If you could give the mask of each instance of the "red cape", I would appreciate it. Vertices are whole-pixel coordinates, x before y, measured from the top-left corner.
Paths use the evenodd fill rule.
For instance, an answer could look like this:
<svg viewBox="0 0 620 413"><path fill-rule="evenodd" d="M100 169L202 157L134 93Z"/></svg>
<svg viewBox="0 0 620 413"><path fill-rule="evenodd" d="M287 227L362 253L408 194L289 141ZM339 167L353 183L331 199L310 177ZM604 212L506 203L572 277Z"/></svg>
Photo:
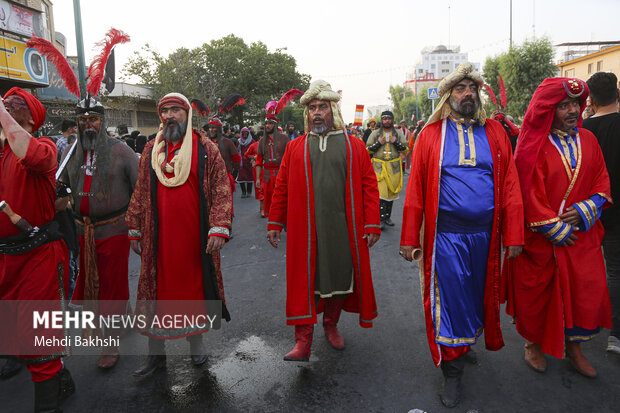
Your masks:
<svg viewBox="0 0 620 413"><path fill-rule="evenodd" d="M516 317L517 330L526 339L541 345L543 352L562 359L564 352L564 329L576 326L588 329L594 329L600 326L611 328L611 310L601 246L604 231L601 222L597 221L588 232L576 232L577 238L574 246L566 247L553 246L540 232L526 231L526 243L523 253L505 267L509 291L507 313ZM582 158L576 171L577 176L572 188L564 165L554 144L548 139L542 144L531 182L531 190L523 193L527 226L531 228L545 223L557 221L562 202L568 191L565 208L588 198L597 193L610 200L610 184L602 152L594 135L586 129L579 129L582 152ZM520 174L523 166L519 164Z"/></svg>
<svg viewBox="0 0 620 413"><path fill-rule="evenodd" d="M445 137L445 119L426 126L419 135L412 157L412 164L405 201L401 239L401 245L423 248L423 266L420 271L428 341L433 359L437 366L441 363L441 354L439 345L435 340L435 331L432 316L430 289L435 277L434 269L436 224L438 212L441 164ZM484 125L493 157L493 170L495 193L495 206L484 296L484 323L486 348L490 350L500 350L504 344L500 326L500 304L504 298L501 274L501 240L504 246L524 245L523 208L517 172L513 159L511 145L500 122L488 119ZM423 225L423 247L420 241L420 231Z"/></svg>
<svg viewBox="0 0 620 413"><path fill-rule="evenodd" d="M319 309L315 308L314 299L314 287L316 264L316 244L312 174L308 146L309 142L307 134L288 143L277 178L269 217L268 230L282 230L287 224L287 296L286 313L288 325L312 324L317 322L317 313L322 311L323 299L319 304ZM378 315L371 275L369 252L364 234L371 233L380 234L379 199L376 176L363 141L347 135L347 165L348 169L346 199L346 211L354 269L354 292L348 295L344 305L344 310L360 314L359 319L360 325L367 328L372 327L372 320Z"/></svg>

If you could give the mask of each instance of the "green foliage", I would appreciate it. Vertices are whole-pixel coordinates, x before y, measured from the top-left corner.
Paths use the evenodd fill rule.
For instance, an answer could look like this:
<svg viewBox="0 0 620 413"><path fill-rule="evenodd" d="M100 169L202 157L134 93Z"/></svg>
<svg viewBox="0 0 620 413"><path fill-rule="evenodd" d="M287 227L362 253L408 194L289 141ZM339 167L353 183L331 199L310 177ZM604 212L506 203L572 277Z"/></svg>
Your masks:
<svg viewBox="0 0 620 413"><path fill-rule="evenodd" d="M507 102L506 113L511 115L516 119L522 119L526 111L533 94L538 85L546 78L556 76L557 69L553 61L553 52L551 42L547 37L530 41L525 41L522 45L513 47L506 53L493 57L488 57L484 65L484 78L486 83L492 87L499 104L500 100L498 81L500 73L506 86ZM485 108L489 114L495 111L495 107L489 98Z"/></svg>
<svg viewBox="0 0 620 413"><path fill-rule="evenodd" d="M399 85L395 86L390 86L390 94L393 105L393 111L395 119L395 122L399 122L404 119L410 124L412 115L416 113L417 101L413 91L409 88L405 88Z"/></svg>
<svg viewBox="0 0 620 413"><path fill-rule="evenodd" d="M432 113L432 100L428 99L428 91L429 87L427 86L418 91L417 100L419 115L418 120L428 120Z"/></svg>
<svg viewBox="0 0 620 413"><path fill-rule="evenodd" d="M306 90L311 76L297 72L296 60L292 56L280 52L270 53L263 42L247 44L242 39L232 34L193 49L179 48L166 57L162 56L147 44L129 60L123 69L123 76L137 76L143 84L151 86L156 100L171 92L183 93L189 99L197 98L203 100L215 112L221 100L231 93L240 93L246 100L245 105L236 107L223 119L230 123L242 125L255 123L264 119L264 106L270 100L277 100L287 91L292 88Z"/></svg>

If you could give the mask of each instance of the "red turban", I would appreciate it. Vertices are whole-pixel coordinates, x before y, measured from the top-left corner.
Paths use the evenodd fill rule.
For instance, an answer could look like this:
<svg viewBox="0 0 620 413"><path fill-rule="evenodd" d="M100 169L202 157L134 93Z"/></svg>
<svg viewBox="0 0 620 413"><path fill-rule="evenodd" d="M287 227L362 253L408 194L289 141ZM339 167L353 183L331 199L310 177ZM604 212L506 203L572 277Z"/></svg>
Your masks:
<svg viewBox="0 0 620 413"><path fill-rule="evenodd" d="M208 125L214 125L220 127L222 127L222 124L220 120L215 116L214 116L209 120Z"/></svg>
<svg viewBox="0 0 620 413"><path fill-rule="evenodd" d="M579 79L559 78L547 78L536 89L526 112L519 136L514 158L518 169L522 193L532 192L531 182L540 149L547 140L549 135L555 114L556 106L567 97L579 99L582 113L586 105L586 101L589 95L589 89L585 82ZM578 122L578 127L581 127L581 115Z"/></svg>
<svg viewBox="0 0 620 413"><path fill-rule="evenodd" d="M44 122L46 115L46 110L42 103L30 93L18 87L13 87L5 94L4 99L12 95L17 95L23 98L26 102L29 108L34 124L33 128L33 132L37 130L41 127Z"/></svg>
<svg viewBox="0 0 620 413"><path fill-rule="evenodd" d="M159 102L158 107L158 111L161 116L161 108L164 106L176 106L182 108L189 113L190 109L189 103L186 98L182 95L177 93L170 93L163 97Z"/></svg>

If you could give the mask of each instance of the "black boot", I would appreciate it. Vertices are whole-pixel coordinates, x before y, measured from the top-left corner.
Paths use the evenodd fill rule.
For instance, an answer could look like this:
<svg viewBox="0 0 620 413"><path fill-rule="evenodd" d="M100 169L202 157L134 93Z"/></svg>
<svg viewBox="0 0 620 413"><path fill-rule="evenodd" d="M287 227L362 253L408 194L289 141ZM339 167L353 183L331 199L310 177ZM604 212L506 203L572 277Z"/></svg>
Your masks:
<svg viewBox="0 0 620 413"><path fill-rule="evenodd" d="M380 199L380 219L381 229L385 228L384 227L384 223L386 218L387 205L387 201Z"/></svg>
<svg viewBox="0 0 620 413"><path fill-rule="evenodd" d="M201 333L196 335L188 336L187 340L190 344L190 349L192 364L195 366L200 366L204 364L207 360L207 356L206 356L202 341L202 337Z"/></svg>
<svg viewBox="0 0 620 413"><path fill-rule="evenodd" d="M248 183L246 184L247 186L247 193L248 197L251 197L252 193L252 189L253 185L252 183Z"/></svg>
<svg viewBox="0 0 620 413"><path fill-rule="evenodd" d="M7 379L15 375L21 370L22 366L23 365L16 360L12 359L7 359L5 363L0 371L0 377L3 379Z"/></svg>
<svg viewBox="0 0 620 413"><path fill-rule="evenodd" d="M59 397L60 401L65 399L75 393L75 384L70 373L68 369L64 368L58 373L57 377L59 377L60 385L60 390Z"/></svg>
<svg viewBox="0 0 620 413"><path fill-rule="evenodd" d="M241 198L245 198L247 197L246 184L245 182L241 182L240 185L242 192Z"/></svg>
<svg viewBox="0 0 620 413"><path fill-rule="evenodd" d="M443 405L449 408L457 406L460 400L461 392L461 380L464 368L464 362L463 357L458 359L449 361L442 361L441 367L444 377L444 382L442 391L439 395Z"/></svg>
<svg viewBox="0 0 620 413"><path fill-rule="evenodd" d="M149 337L149 354L146 363L137 370L133 372L133 376L137 378L142 378L150 376L157 370L166 367L165 343L163 339L156 339Z"/></svg>
<svg viewBox="0 0 620 413"><path fill-rule="evenodd" d="M35 413L60 413L60 374L58 374L50 379L40 382L35 382L35 404L34 409Z"/></svg>
<svg viewBox="0 0 620 413"><path fill-rule="evenodd" d="M385 201L386 205L385 221L384 219L385 224L389 226L393 226L395 225L391 220L391 215L393 203L393 201Z"/></svg>

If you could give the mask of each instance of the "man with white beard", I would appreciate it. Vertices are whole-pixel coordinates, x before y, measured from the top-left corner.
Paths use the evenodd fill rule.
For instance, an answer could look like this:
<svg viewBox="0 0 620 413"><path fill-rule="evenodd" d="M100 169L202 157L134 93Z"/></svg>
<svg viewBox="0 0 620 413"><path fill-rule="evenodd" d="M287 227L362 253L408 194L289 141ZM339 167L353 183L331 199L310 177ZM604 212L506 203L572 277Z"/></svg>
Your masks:
<svg viewBox="0 0 620 413"><path fill-rule="evenodd" d="M71 186L71 193L73 212L78 224L80 248L80 269L72 300L76 304L99 301L98 311L102 316L125 315L129 298L128 275L129 248L128 229L124 219L138 174L138 160L135 153L120 141L108 136L104 124L104 107L91 97L80 102L77 109L79 138L74 147L68 147L63 155L70 157L59 180ZM114 367L119 357L118 347L105 347L97 364L101 368L106 369Z"/></svg>
<svg viewBox="0 0 620 413"><path fill-rule="evenodd" d="M228 173L217 146L191 128L192 109L186 97L177 93L170 93L159 101L158 110L162 125L155 139L146 144L140 163L138 181L128 209L126 221L130 229L131 248L141 256L142 263L137 295L136 314L151 317L155 313L163 314L168 303L186 301L191 308L183 309L185 314L203 315L205 308L194 308L191 303L199 305L202 300L222 300L222 319L231 320L225 304L219 251L230 236L232 201ZM181 328L147 327L140 332L149 337L149 353L146 363L133 373L134 377L143 378L166 366L165 340L184 337L189 341L192 365L199 366L207 361L202 342L203 327L187 325ZM155 310L150 305L156 301Z"/></svg>

